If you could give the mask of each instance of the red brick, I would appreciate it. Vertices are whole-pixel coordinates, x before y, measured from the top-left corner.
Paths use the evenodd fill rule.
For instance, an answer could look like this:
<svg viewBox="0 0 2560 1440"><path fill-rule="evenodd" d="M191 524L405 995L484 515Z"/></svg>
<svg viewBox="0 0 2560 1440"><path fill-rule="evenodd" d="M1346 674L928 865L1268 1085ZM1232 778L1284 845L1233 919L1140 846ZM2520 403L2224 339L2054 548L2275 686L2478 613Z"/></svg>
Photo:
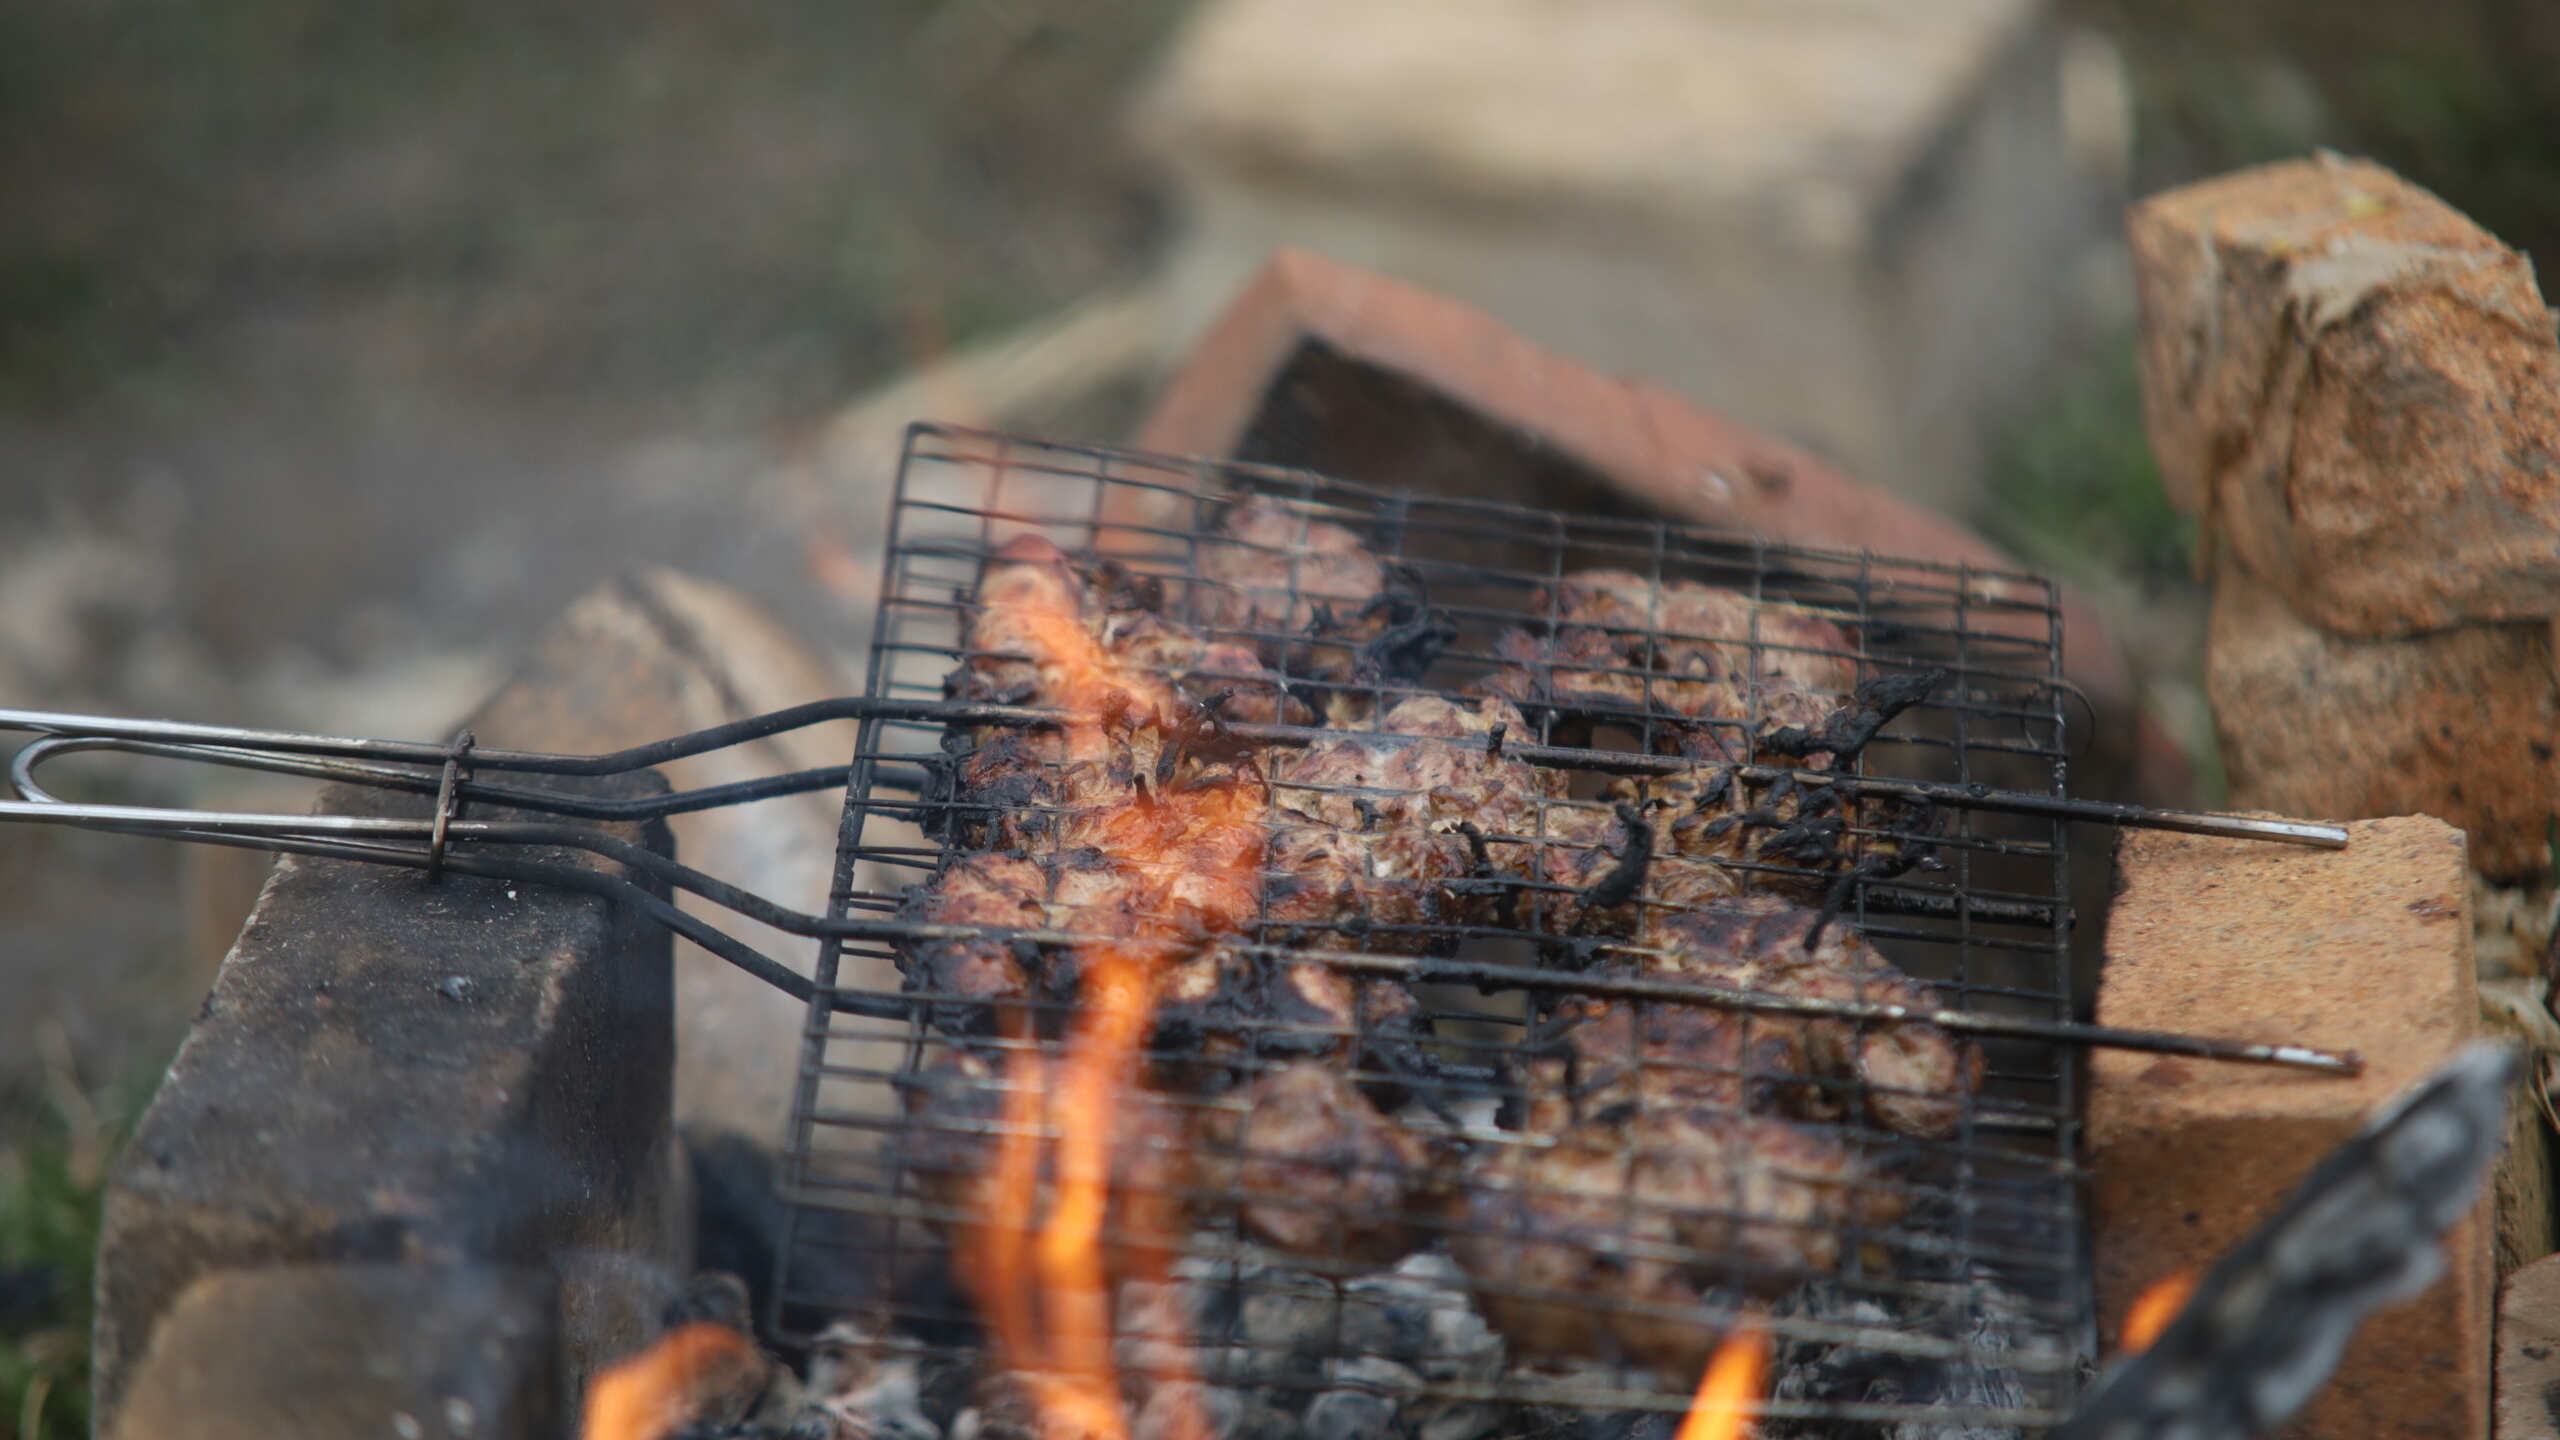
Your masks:
<svg viewBox="0 0 2560 1440"><path fill-rule="evenodd" d="M2373 1112L2449 1058L2479 1031L2463 834L2424 816L2352 822L2348 847L2337 851L2149 832L2125 836L2097 1011L2101 1023L2349 1049L2365 1056L2366 1072L2354 1079L2109 1050L2092 1057L2088 1119L2098 1299L2105 1342L2140 1291L2177 1271L2207 1267L2278 1207L2302 1174ZM2364 1328L2331 1382L2284 1434L2299 1440L2393 1436L2474 1440L2487 1430L2493 1230L2486 1199L2449 1237L2449 1274L2423 1296L2379 1313Z"/></svg>
<svg viewBox="0 0 2560 1440"><path fill-rule="evenodd" d="M1842 473L1808 451L1640 381L1611 375L1522 337L1481 311L1397 280L1302 250L1281 251L1170 373L1133 442L1144 449L1295 464L1366 483L1450 488L1547 505L1573 505L1572 487L1600 487L1580 503L1632 502L1674 517L1798 544L2015 571L2018 561L1958 523ZM2081 779L2121 792L2128 776L2161 802L2178 799L2187 779L2174 747L2143 743L2126 662L2095 609L2064 595L2064 668L2097 717ZM1324 423L1293 421L1293 409L1310 400ZM2131 774L2137 752L2159 769Z"/></svg>

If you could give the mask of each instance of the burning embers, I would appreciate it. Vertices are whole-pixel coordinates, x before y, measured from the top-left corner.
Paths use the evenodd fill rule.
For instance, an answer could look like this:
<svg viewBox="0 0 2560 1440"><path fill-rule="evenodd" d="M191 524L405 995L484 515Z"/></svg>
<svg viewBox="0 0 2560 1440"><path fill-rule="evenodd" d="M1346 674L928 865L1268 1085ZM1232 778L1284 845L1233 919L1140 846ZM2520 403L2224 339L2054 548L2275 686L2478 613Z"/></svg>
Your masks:
<svg viewBox="0 0 2560 1440"><path fill-rule="evenodd" d="M941 836L955 855L905 906L907 983L943 1040L909 1079L902 1162L941 1214L958 1276L1003 1365L985 1404L1057 1437L1204 1439L1239 1428L1196 1233L1234 1231L1275 1264L1330 1286L1437 1265L1454 1284L1437 1302L1480 1314L1513 1366L1635 1362L1685 1390L1725 1346L1708 1394L1734 1415L1749 1354L1731 1317L1833 1271L1867 1267L1910 1203L1884 1153L1954 1133L1983 1072L1973 1049L1927 1024L1753 1011L1767 996L1937 1009L1937 997L1828 915L1854 882L1920 861L1932 816L1818 778L1929 689L1926 677L1853 683L1852 637L1823 613L1615 571L1570 576L1539 598L1549 623L1501 634L1492 667L1458 695L1418 688L1456 629L1351 532L1260 500L1237 505L1200 553L1185 625L1161 586L1021 538L992 555L976 593L954 697L1051 710L1054 723L955 735ZM1479 933L1525 936L1582 994L1536 1002L1500 1065L1474 1063L1465 1017L1432 1016L1403 976ZM1581 799L1551 758L1614 730L1660 760ZM1130 1360L1130 1306L1151 1295L1154 1339ZM1666 981L1728 1004L1614 998ZM1751 767L1774 754L1813 778Z"/></svg>

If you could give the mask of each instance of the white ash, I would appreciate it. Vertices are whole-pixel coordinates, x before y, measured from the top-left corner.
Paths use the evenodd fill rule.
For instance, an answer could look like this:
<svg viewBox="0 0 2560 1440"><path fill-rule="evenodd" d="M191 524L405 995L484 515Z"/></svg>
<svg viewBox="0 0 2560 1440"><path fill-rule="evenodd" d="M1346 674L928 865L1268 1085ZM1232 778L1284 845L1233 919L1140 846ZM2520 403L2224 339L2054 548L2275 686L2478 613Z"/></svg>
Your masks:
<svg viewBox="0 0 2560 1440"><path fill-rule="evenodd" d="M1966 1290L1966 1301L1888 1303L1829 1284L1804 1285L1777 1308L1776 1317L1873 1330L1963 1335L1964 1354L1948 1359L1889 1354L1859 1347L1792 1340L1781 1345L1772 1398L1813 1402L1886 1404L1952 1412L1942 1421L1924 1413L1889 1422L1848 1424L1834 1420L1775 1420L1764 1427L1767 1440L1820 1436L1825 1440L2016 1440L2018 1426L1965 1420L1965 1412L2023 1409L2038 1400L2011 1356L2051 1357L2055 1347L2030 1321L2026 1301L1993 1280L1977 1277Z"/></svg>
<svg viewBox="0 0 2560 1440"><path fill-rule="evenodd" d="M945 1430L926 1413L924 1363L913 1357L883 1354L877 1330L848 1320L838 1320L821 1332L812 1349L805 1392L814 1411L834 1422L841 1440L944 1440Z"/></svg>

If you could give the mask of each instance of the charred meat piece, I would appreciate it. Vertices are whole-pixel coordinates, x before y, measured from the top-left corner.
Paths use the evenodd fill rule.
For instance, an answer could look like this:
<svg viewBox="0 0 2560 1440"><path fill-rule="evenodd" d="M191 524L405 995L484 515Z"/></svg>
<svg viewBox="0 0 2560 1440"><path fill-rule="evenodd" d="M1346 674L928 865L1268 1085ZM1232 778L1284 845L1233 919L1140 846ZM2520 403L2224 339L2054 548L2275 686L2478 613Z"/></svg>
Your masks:
<svg viewBox="0 0 2560 1440"><path fill-rule="evenodd" d="M1387 619L1380 601L1390 588L1389 567L1347 527L1317 519L1281 501L1256 497L1234 505L1222 519L1218 537L1201 545L1195 572L1203 582L1195 613L1212 629L1237 633L1271 664L1309 674L1308 657L1319 648L1353 646L1375 637Z"/></svg>
<svg viewBox="0 0 2560 1440"><path fill-rule="evenodd" d="M1743 1294L1778 1294L1809 1276L1836 1270L1860 1231L1877 1231L1899 1218L1899 1197L1872 1182L1857 1152L1837 1139L1789 1122L1699 1105L1531 1125L1530 1134L1552 1137L1552 1146L1502 1146L1482 1152L1465 1168L1450 1248L1475 1289L1478 1307L1519 1352L1545 1357L1621 1358L1650 1366L1677 1385L1698 1374L1722 1332L1723 1311ZM1549 1098L1531 1110L1559 1111L1562 1102Z"/></svg>
<svg viewBox="0 0 2560 1440"><path fill-rule="evenodd" d="M1555 806L1545 816L1547 841L1536 850L1535 869L1517 907L1522 926L1562 938L1630 936L1640 928L1647 914L1664 907L1684 907L1743 893L1741 877L1715 857L1689 857L1673 847L1668 827L1644 808L1612 795L1607 806Z"/></svg>
<svg viewBox="0 0 2560 1440"><path fill-rule="evenodd" d="M928 1021L948 1033L983 1033L1020 1027L1019 1007L1029 1000L1038 958L1033 947L1002 934L979 934L963 937L914 940L905 947L903 959L908 991L932 996ZM965 857L910 894L899 918L922 924L1013 929L1044 929L1048 917L1049 873L1038 861L1023 856L984 854Z"/></svg>
<svg viewBox="0 0 2560 1440"><path fill-rule="evenodd" d="M1644 732L1650 750L1699 758L1748 759L1754 740L1767 733L1816 728L1835 709L1854 678L1854 647L1840 625L1812 610L1686 581L1654 584L1627 572L1597 571L1577 575L1531 598L1557 618L1552 636L1510 630L1496 642L1502 666L1478 684L1481 691L1555 712L1549 734L1558 744L1588 744L1596 727L1611 724Z"/></svg>
<svg viewBox="0 0 2560 1440"><path fill-rule="evenodd" d="M1726 901L1660 917L1640 936L1646 973L1690 979L1716 989L1750 991L1842 1002L1895 1005L1926 1013L1944 1008L1933 989L1905 974L1846 926L1823 925L1810 949L1806 943L1820 922L1815 912L1764 895ZM1810 1073L1821 1079L1855 1081L1845 1095L1835 1088L1818 1091L1808 1118L1834 1119L1857 1109L1882 1129L1917 1138L1942 1138L1954 1132L1983 1073L1979 1049L1925 1021L1866 1022L1763 1014L1751 1017L1758 1028L1798 1028Z"/></svg>
<svg viewBox="0 0 2560 1440"><path fill-rule="evenodd" d="M1619 779L1602 792L1604 801L1634 808L1653 831L1656 854L1721 865L1756 885L1819 901L1843 874L1886 877L1902 873L1927 856L1939 813L1926 804L1888 796L1857 796L1833 783L1801 781L1790 775L1759 779L1730 764L1706 762L1663 776Z"/></svg>
<svg viewBox="0 0 2560 1440"><path fill-rule="evenodd" d="M1280 501L1256 497L1233 506L1222 520L1218 537L1200 546L1195 573L1201 582L1195 610L1204 626L1247 645L1263 664L1300 682L1296 689L1314 701L1326 718L1338 720L1365 715L1380 687L1412 682L1424 672L1455 633L1429 604L1417 576L1371 552L1355 532Z"/></svg>
<svg viewBox="0 0 2560 1440"><path fill-rule="evenodd" d="M1332 931L1327 943L1414 954L1431 947L1438 929L1488 920L1512 880L1533 870L1540 808L1561 793L1556 774L1503 753L1502 742L1527 731L1518 710L1497 699L1468 704L1431 695L1404 699L1376 718L1375 729L1310 744L1276 782L1263 917L1266 929L1294 935Z"/></svg>
<svg viewBox="0 0 2560 1440"><path fill-rule="evenodd" d="M1240 1225L1254 1239L1297 1258L1358 1270L1389 1266L1429 1238L1425 1225L1442 1164L1431 1143L1380 1111L1340 1064L1301 1060L1267 1072L1238 1093L1242 1111L1208 1110L1215 1119L1197 1130L1207 1149L1233 1157L1233 1190Z"/></svg>
<svg viewBox="0 0 2560 1440"><path fill-rule="evenodd" d="M1154 1207L1156 1235L1178 1244L1190 1217L1164 1195L1213 1172L1219 1192L1240 1194L1247 1232L1298 1255L1359 1265L1390 1262L1412 1246L1407 1196L1430 1168L1422 1140L1392 1122L1352 1080L1364 1046L1409 1027L1416 1007L1401 986L1355 982L1311 962L1257 961L1233 944L1262 903L1268 793L1255 762L1147 667L1191 651L1124 576L1090 583L1051 548L1016 541L990 565L971 633L974 655L953 689L979 685L1071 713L1054 727L986 736L953 767L962 829L1017 852L957 862L909 903L916 919L1067 931L1076 941L1043 952L1000 935L947 938L906 947L910 984L955 996L932 1014L944 1030L1054 1036L1085 994L1090 967L1147 956L1153 994L1150 1084L1120 1092L1112 1203ZM914 1120L931 1133L909 1158L927 1191L973 1213L1028 1215L1034 1177L995 1173L1031 1151L989 1141L989 1120L1042 1100L1021 1087L1046 1083L1062 1062L1023 1052L1000 1077L990 1057L963 1051L929 1068L915 1090ZM1400 786L1431 770L1427 757L1404 755L1383 774ZM1437 734L1469 735L1467 719L1425 715ZM1176 1107L1169 1094L1177 1088L1222 1101ZM1183 1172L1167 1147L1207 1167ZM985 1247L955 1233L964 1257Z"/></svg>
<svg viewBox="0 0 2560 1440"><path fill-rule="evenodd" d="M1266 788L1255 762L1170 683L1112 647L1113 624L1128 614L1126 595L1151 593L1119 574L1096 582L1045 541L1025 536L1002 546L987 567L969 623L970 656L948 687L955 693L1008 697L1064 712L1050 727L984 734L954 765L951 801L959 833L1012 854L951 866L909 904L918 918L981 913L1023 914L1036 900L1044 928L1072 933L1079 942L1048 954L995 943L910 944L903 958L911 987L986 998L993 1008L972 1013L958 1000L936 1006L935 1023L965 1033L1024 1033L1020 1001L1031 996L1073 1004L1087 946L1103 943L1143 944L1156 964L1247 924L1258 902Z"/></svg>
<svg viewBox="0 0 2560 1440"><path fill-rule="evenodd" d="M1564 625L1651 636L1658 652L1657 667L1678 673L1711 673L1734 678L1781 679L1816 695L1839 695L1855 680L1854 644L1836 620L1819 611L1775 600L1756 600L1729 589L1679 579L1658 584L1627 571L1593 570L1566 577L1555 590L1555 614ZM1546 603L1544 594L1532 598L1533 607ZM1755 641L1760 663L1752 665Z"/></svg>

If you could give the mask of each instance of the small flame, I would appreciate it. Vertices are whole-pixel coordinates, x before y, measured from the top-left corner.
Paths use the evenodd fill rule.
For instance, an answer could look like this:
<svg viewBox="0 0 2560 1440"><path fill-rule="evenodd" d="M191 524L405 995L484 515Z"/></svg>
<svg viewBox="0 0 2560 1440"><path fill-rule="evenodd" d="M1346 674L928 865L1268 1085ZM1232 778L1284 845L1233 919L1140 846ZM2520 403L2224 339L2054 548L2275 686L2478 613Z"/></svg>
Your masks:
<svg viewBox="0 0 2560 1440"><path fill-rule="evenodd" d="M2196 1289L2199 1277L2194 1269L2178 1271L2149 1287L2127 1307L2120 1334L2121 1347L2126 1354L2134 1354L2149 1348L2176 1318Z"/></svg>
<svg viewBox="0 0 2560 1440"><path fill-rule="evenodd" d="M726 1326L696 1322L673 1329L645 1349L597 1374L588 1386L580 1432L581 1440L665 1440L704 1417L706 1410L763 1382L765 1363L749 1339Z"/></svg>
<svg viewBox="0 0 2560 1440"><path fill-rule="evenodd" d="M1748 1434L1747 1415L1763 1393L1773 1347L1769 1331L1754 1317L1746 1315L1717 1347L1704 1372L1691 1407L1675 1440L1741 1440Z"/></svg>
<svg viewBox="0 0 2560 1440"><path fill-rule="evenodd" d="M1018 1050L1008 1070L1003 1132L990 1170L987 1209L959 1235L957 1266L1010 1367L1036 1404L1044 1440L1126 1440L1130 1432L1113 1354L1114 1291L1102 1233L1115 1212L1111 1187L1116 1121L1124 1091L1138 1083L1140 1054L1154 1014L1163 962L1204 935L1238 931L1252 914L1261 865L1263 792L1258 786L1230 784L1146 791L1082 817L1086 830L1131 878L1130 912L1140 917L1128 938L1079 946L1080 1006L1055 1070L1035 1049ZM989 605L1037 652L1050 700L1074 717L1065 726L1066 764L1107 762L1113 723L1167 723L1149 689L1134 680L1051 591L1028 585ZM1165 1249L1143 1233L1124 1251L1130 1279L1161 1284L1167 1279ZM1117 1217L1127 1231L1161 1231L1178 1222L1136 1196L1124 1196ZM1208 1428L1195 1402L1171 1415L1166 1440L1202 1440ZM1049 1134L1047 1212L1040 1215L1045 1136ZM1160 1384L1193 1378L1177 1373L1157 1376Z"/></svg>

